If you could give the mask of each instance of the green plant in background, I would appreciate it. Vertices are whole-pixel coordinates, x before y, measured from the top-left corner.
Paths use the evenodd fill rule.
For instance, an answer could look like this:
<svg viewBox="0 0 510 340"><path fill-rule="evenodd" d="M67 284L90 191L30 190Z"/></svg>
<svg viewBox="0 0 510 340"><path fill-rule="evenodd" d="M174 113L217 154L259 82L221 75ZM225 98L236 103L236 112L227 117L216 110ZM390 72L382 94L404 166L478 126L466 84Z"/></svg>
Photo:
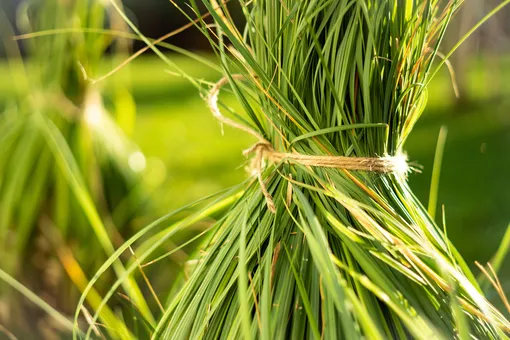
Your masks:
<svg viewBox="0 0 510 340"><path fill-rule="evenodd" d="M75 307L80 289L84 289L88 281L85 273L94 272L126 237L133 233L137 224L135 218L143 217L147 212L148 202L145 182L142 177L146 167L145 157L129 139L126 134L132 130L135 116L134 105L129 93L129 77L128 73L116 74L107 90L97 86L89 77L96 74L109 48L120 58L129 51L126 39L83 32L84 28L103 29L105 25L120 31L125 29L123 21L102 1L77 0L73 1L51 0L37 1L26 1L21 7L18 22L20 28L28 33L61 28L72 28L75 32L65 35L52 35L26 41L27 61L24 65L19 57L12 55L10 60L17 92L15 98L8 102L0 118L0 245L1 271L18 277L33 290L59 310L68 313ZM0 295L2 305L0 316L1 323L18 322L26 318L32 326L38 318L10 298L4 285ZM133 280L128 280L124 285L143 315L150 320L150 312ZM18 51L10 36L4 36L7 50L14 54ZM120 262L114 265L117 276L125 271ZM114 118L106 111L105 101L113 108ZM98 303L98 298L91 295L88 301L93 306ZM116 317L110 312L105 318L115 323ZM38 331L51 330L51 325L47 324ZM24 316L16 316L15 312L24 312Z"/></svg>
<svg viewBox="0 0 510 340"><path fill-rule="evenodd" d="M390 155L406 170L407 164L402 155L406 139L422 113L427 101L427 85L435 73L434 61L445 29L462 1L330 0L300 1L241 1L247 24L242 33L237 30L224 4L203 0L216 23L216 30L201 20L199 25L221 60L225 75L208 96L211 109L221 121L255 135L260 143L250 152L255 153L253 171L260 178L218 198L212 205L150 237L136 249L136 261L155 261L157 248L177 231L235 201L217 223L205 231L212 231L194 260L195 269L177 285L177 291L162 310L162 318L146 327L153 338L183 339L194 338L325 338L329 339L444 338L505 338L510 326L508 320L488 302L462 258L410 190L405 171L376 172L339 169L304 163L305 156L338 156L375 158ZM246 112L242 117L232 112L235 121L220 115L215 103L218 90L228 82ZM164 223L164 219L143 230L117 250L89 284L80 301L79 308L98 277L127 249L145 235ZM119 278L92 317L92 323L100 316L109 299L123 280ZM199 6L192 0L192 7L198 14ZM127 272L136 270L136 263L132 263Z"/></svg>

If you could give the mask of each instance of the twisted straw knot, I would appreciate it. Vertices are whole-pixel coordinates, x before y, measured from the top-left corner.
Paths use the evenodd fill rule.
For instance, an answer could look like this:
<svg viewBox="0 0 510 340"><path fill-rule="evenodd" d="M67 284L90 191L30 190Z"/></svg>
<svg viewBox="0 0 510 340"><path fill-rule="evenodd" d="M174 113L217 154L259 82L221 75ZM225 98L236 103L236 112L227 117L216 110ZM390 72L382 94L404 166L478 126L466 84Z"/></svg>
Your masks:
<svg viewBox="0 0 510 340"><path fill-rule="evenodd" d="M267 141L259 141L251 147L243 151L243 155L247 157L251 154L261 155L262 157L266 157L270 160L272 160L270 156L276 152L271 144Z"/></svg>
<svg viewBox="0 0 510 340"><path fill-rule="evenodd" d="M274 154L275 150L269 142L265 140L262 140L255 144L250 148L243 151L243 154L247 157L254 152L255 158L253 159L252 168L254 168L261 190L266 200L268 208L272 213L276 213L276 208L273 199L271 195L268 191L265 183L262 177L262 170L264 166L264 160L267 159L272 160L270 155Z"/></svg>

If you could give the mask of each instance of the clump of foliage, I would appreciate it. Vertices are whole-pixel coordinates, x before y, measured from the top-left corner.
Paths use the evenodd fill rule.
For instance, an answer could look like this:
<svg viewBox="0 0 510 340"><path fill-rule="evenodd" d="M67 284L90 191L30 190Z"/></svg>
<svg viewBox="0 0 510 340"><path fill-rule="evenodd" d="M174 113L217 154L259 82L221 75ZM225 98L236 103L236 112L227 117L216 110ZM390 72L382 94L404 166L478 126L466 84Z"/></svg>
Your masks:
<svg viewBox="0 0 510 340"><path fill-rule="evenodd" d="M212 202L177 221L184 208L166 216L143 229L120 246L100 268L84 290L75 313L75 337L82 336L78 321L82 313L87 319L86 337L177 339L258 338L396 339L505 338L510 324L487 300L467 265L409 188L406 171L383 173L301 165L297 162L262 160L266 155L260 152L255 155L253 173L262 181L250 180L211 198ZM427 86L437 69L434 64L441 41L449 22L460 5L461 0L321 0L239 1L246 20L244 30L237 29L224 2L209 0L201 1L217 24L212 27L199 13L200 6L192 0L190 4L199 19L189 18L209 39L221 62L225 77L219 84L230 83L232 90L246 111L243 115L230 112L229 120L221 119L260 137L277 152L316 156L379 157L403 156L406 139L425 108L427 97ZM142 268L166 257L203 235L208 235L175 288L161 300L149 284L150 292L160 307L161 315L155 321L144 308L147 304L139 294L131 275ZM162 247L179 231L201 222L211 216L218 218L195 237L169 252L162 251ZM121 285L130 305L121 321L112 314L109 303ZM118 277L104 296L99 297L94 287L111 266ZM140 37L171 66L176 66L144 37ZM199 80L188 77L207 96L209 90ZM133 255L124 270L121 258L128 250ZM84 311L86 301L93 308L90 314ZM122 12L114 0L110 0L117 11ZM140 33L124 14L135 33ZM33 300L49 311L41 301Z"/></svg>
<svg viewBox="0 0 510 340"><path fill-rule="evenodd" d="M88 281L85 273L93 273L125 238L133 233L135 226L135 217L141 217L146 211L148 201L142 176L145 166L145 158L125 133L132 128L134 118L134 105L130 97L128 74L117 74L108 87L108 101L116 115L112 117L105 108L104 88L94 84L89 76L98 74L106 52L110 50L119 55L127 53L129 45L125 39L85 32L86 29L104 30L105 25L122 32L125 23L101 1L78 0L74 1L49 0L39 1L33 0L20 5L18 24L25 33L53 30L52 34L24 41L26 57L16 56L17 46L11 36L4 36L13 72L11 79L17 88L16 97L6 103L5 110L0 116L0 263L1 270L19 278L53 306L67 314L72 311L79 296L79 289L84 289ZM11 324L6 319L9 314L12 323L39 317L13 314L20 303L10 300L7 288L2 285L1 301L9 306L8 312L1 308L0 323ZM58 34L58 29L69 29L69 34ZM123 269L120 264L116 269L118 275L122 275ZM42 328L51 328L48 323Z"/></svg>
<svg viewBox="0 0 510 340"><path fill-rule="evenodd" d="M214 235L205 242L196 258L196 268L169 303L152 336L156 338L320 338L369 339L403 338L503 338L510 329L510 322L487 301L467 265L409 188L405 173L381 173L309 166L283 161L268 163L262 171L263 187L256 180L247 185L237 201L212 229ZM248 131L256 131L278 152L328 156L370 157L403 155L406 140L427 103L427 85L435 72L434 64L443 35L461 1L420 0L410 1L384 0L240 1L246 20L246 27L241 31L237 29L225 5L205 0L203 4L215 19L216 30L201 20L199 26L211 42L222 63L225 75L247 115L233 115ZM274 201L274 214L263 191L265 187ZM192 0L192 6L198 14L199 6Z"/></svg>

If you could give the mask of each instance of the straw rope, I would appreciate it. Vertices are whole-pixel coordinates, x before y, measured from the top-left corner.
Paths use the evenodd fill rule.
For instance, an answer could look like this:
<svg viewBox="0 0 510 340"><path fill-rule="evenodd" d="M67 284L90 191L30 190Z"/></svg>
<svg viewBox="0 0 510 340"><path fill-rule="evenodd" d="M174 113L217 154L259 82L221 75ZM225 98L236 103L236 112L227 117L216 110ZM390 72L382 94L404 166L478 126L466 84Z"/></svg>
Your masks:
<svg viewBox="0 0 510 340"><path fill-rule="evenodd" d="M262 177L262 170L265 159L274 163L287 162L306 166L332 168L348 170L357 170L384 173L405 173L409 171L409 167L405 155L401 155L380 157L359 157L306 155L297 153L291 153L279 152L275 150L270 142L259 133L251 128L237 122L222 115L218 105L218 98L221 88L229 83L230 79L235 80L245 80L244 76L239 74L235 74L230 77L224 77L217 82L211 89L206 99L208 105L214 117L222 123L245 132L257 138L258 142L253 146L243 152L246 157L251 154L255 155L254 163L257 177L268 207L271 212L276 212L274 201L265 184Z"/></svg>

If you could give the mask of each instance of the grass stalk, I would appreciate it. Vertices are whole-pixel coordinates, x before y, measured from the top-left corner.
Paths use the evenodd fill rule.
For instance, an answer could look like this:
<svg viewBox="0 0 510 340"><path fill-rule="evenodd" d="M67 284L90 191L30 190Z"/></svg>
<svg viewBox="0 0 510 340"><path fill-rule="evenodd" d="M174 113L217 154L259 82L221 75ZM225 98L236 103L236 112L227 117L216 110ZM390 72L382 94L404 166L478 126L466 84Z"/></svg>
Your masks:
<svg viewBox="0 0 510 340"><path fill-rule="evenodd" d="M436 214L437 204L442 163L446 141L447 135L447 130L446 126L442 126L439 133L434 159L430 189L429 194L428 208L427 210L430 216L435 220Z"/></svg>

